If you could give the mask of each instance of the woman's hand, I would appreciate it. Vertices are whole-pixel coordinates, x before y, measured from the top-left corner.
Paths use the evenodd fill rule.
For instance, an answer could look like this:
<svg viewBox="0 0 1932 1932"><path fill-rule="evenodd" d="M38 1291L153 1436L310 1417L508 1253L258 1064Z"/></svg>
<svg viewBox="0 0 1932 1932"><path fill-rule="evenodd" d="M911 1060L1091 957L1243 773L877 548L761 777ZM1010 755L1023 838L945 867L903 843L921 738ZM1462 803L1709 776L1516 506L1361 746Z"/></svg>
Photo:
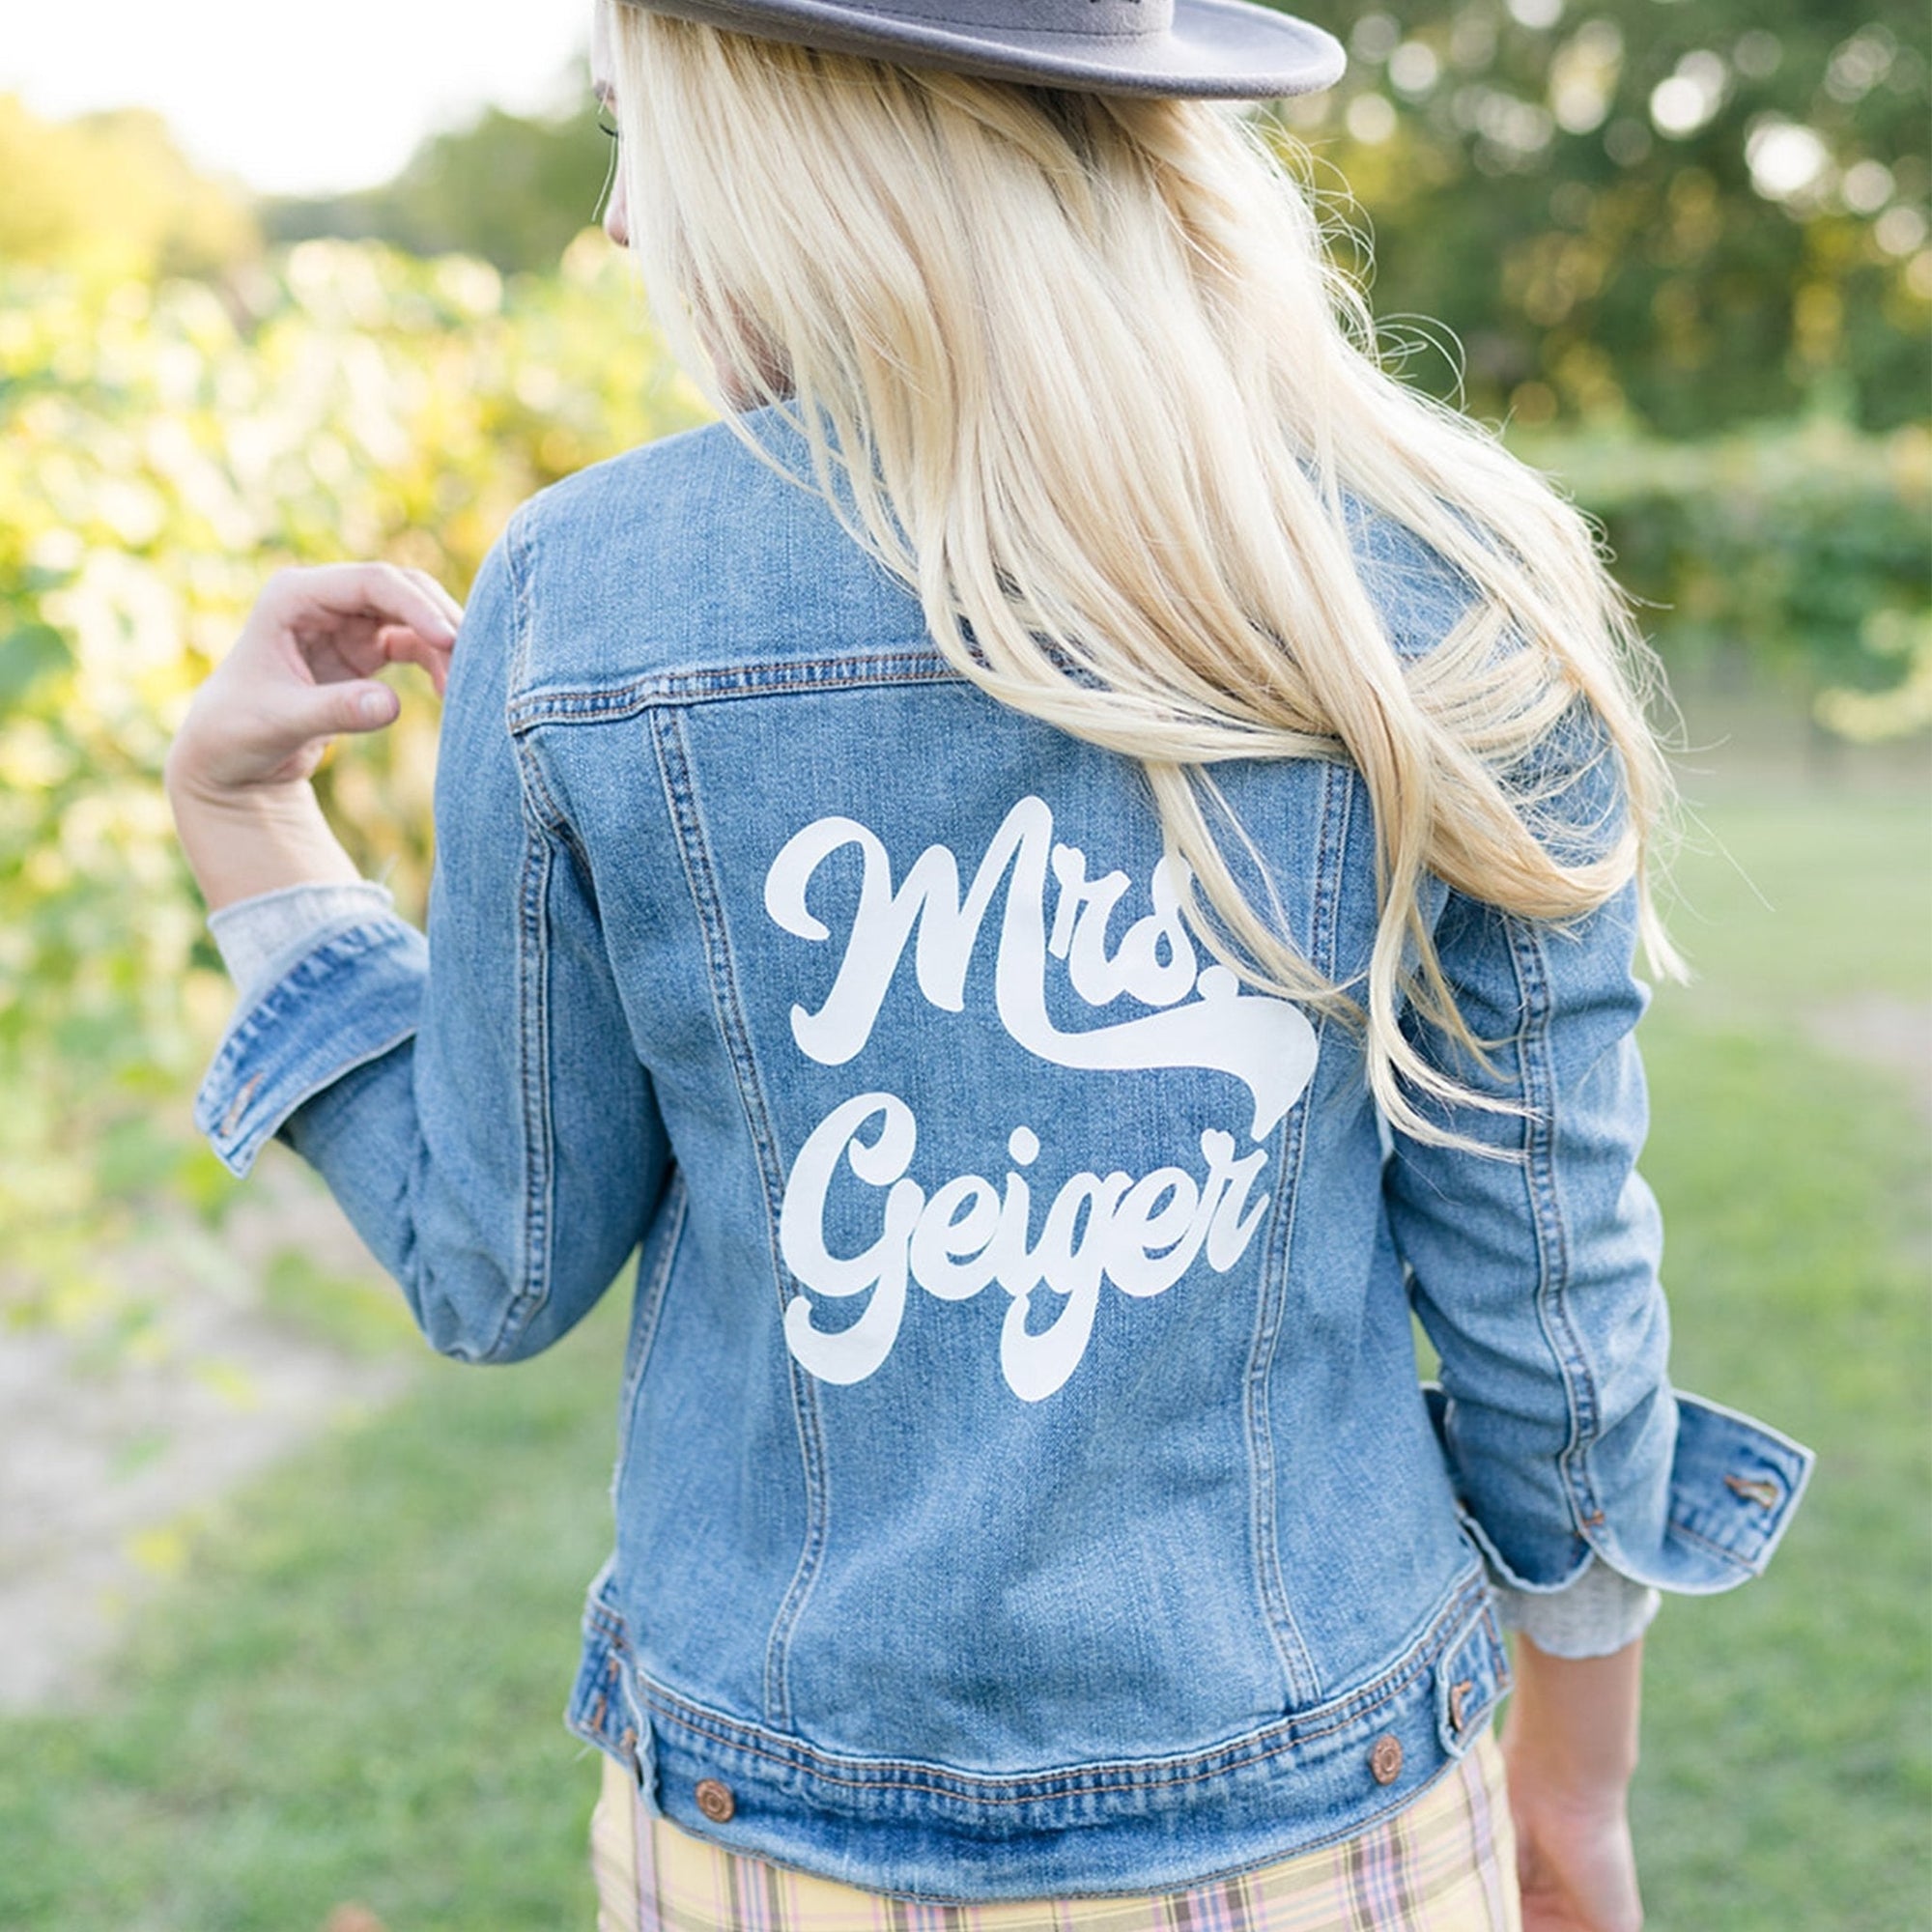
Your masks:
<svg viewBox="0 0 1932 1932"><path fill-rule="evenodd" d="M318 765L327 740L338 732L377 730L392 722L400 708L395 694L373 677L391 663L414 662L426 669L440 694L462 610L427 573L378 562L282 570L265 587L234 647L197 693L166 761L170 793L224 797L304 783Z"/></svg>
<svg viewBox="0 0 1932 1932"><path fill-rule="evenodd" d="M185 850L211 911L244 896L300 883L355 880L358 871L329 831L308 783L329 738L340 732L380 730L398 715L399 699L373 674L392 663L415 662L441 693L462 610L426 573L384 564L341 564L279 572L264 589L232 650L198 691L167 756L164 780Z"/></svg>
<svg viewBox="0 0 1932 1932"><path fill-rule="evenodd" d="M1514 1656L1516 1683L1502 1733L1525 1932L1639 1932L1643 1918L1627 1808L1627 1790L1637 1760L1642 1638L1608 1656L1572 1660L1545 1654L1519 1632Z"/></svg>

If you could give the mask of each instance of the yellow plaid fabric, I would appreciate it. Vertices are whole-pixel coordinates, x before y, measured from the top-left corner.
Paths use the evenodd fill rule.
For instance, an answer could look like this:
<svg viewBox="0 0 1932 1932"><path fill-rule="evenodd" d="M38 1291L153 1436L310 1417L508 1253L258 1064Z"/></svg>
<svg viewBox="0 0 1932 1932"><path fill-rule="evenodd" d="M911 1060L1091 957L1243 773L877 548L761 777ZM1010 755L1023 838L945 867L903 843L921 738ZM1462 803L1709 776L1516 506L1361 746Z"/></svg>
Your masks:
<svg viewBox="0 0 1932 1932"><path fill-rule="evenodd" d="M1350 1841L1301 1854L1268 1867L1160 1895L943 1906L882 1896L733 1854L694 1837L644 1807L623 1771L607 1757L604 1785L592 1822L592 1859L601 1898L597 1932L1521 1932L1513 1838L1500 1751L1488 1735L1410 1806Z"/></svg>

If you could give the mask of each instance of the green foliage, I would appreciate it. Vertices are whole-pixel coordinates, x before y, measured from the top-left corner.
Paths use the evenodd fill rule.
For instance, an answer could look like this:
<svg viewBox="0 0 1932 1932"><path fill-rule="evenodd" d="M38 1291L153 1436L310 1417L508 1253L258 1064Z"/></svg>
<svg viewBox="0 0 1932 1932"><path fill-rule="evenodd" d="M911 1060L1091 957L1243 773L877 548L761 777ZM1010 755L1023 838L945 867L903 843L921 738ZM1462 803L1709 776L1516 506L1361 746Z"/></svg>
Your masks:
<svg viewBox="0 0 1932 1932"><path fill-rule="evenodd" d="M1932 724L1932 434L1922 424L1873 437L1821 415L1796 424L1759 424L1700 442L1673 443L1618 431L1510 439L1514 451L1544 471L1603 526L1620 582L1648 607L1641 612L1673 669L1702 671L1742 662L1801 691L1826 727L1859 740L1897 737Z"/></svg>
<svg viewBox="0 0 1932 1932"><path fill-rule="evenodd" d="M1337 89L1283 104L1282 124L1314 150L1321 187L1338 167L1355 200L1336 212L1373 236L1372 293L1387 345L1419 383L1482 415L1532 428L1627 418L1663 436L1690 437L1821 405L1874 432L1923 418L1931 396L1932 264L1923 11L1915 0L1865 0L1852 13L1831 0L1711 0L1696 8L1656 0L1384 0L1368 10L1288 0L1349 43L1350 70ZM547 269L596 201L610 156L587 112L564 121L524 121L492 111L470 128L429 140L395 183L355 196L270 206L264 217L272 236L374 236L420 252L458 247L510 269Z"/></svg>
<svg viewBox="0 0 1932 1932"><path fill-rule="evenodd" d="M241 195L197 174L185 161L157 115L136 110L96 115L62 124L43 123L11 96L0 96L0 265L58 266L97 278L213 273L259 254L260 242L252 213Z"/></svg>
<svg viewBox="0 0 1932 1932"><path fill-rule="evenodd" d="M696 418L698 405L666 368L619 256L591 235L554 277L509 283L477 261L415 262L376 246L312 242L233 283L228 300L194 283L109 283L0 268L0 1216L9 1235L0 1313L108 1314L119 1291L93 1273L92 1255L131 1236L163 1201L219 1208L228 1179L186 1128L187 1090L217 1037L230 998L174 840L158 775L168 742L193 689L229 642L267 572L283 563L374 554L426 567L460 592L517 502L559 475ZM320 781L357 859L419 914L426 888L436 708L425 685L404 679L400 724L332 761Z"/></svg>
<svg viewBox="0 0 1932 1932"><path fill-rule="evenodd" d="M587 105L582 112L562 118L526 120L491 107L467 128L435 135L421 145L398 178L376 188L331 197L274 201L265 204L260 214L270 241L291 242L314 238L379 239L424 257L457 252L484 259L502 271L553 271L576 234L595 217L611 162L611 147Z"/></svg>
<svg viewBox="0 0 1932 1932"><path fill-rule="evenodd" d="M1463 398L1475 413L1534 424L1632 414L1660 434L1690 437L1751 418L1787 415L1839 387L1852 420L1875 430L1923 417L1929 396L1925 334L1932 322L1932 248L1928 248L1924 12L1916 0L1863 0L1853 14L1829 0L1712 0L1695 7L1645 0L1383 0L1371 12L1294 0L1350 44L1350 70L1337 90L1285 104L1287 126L1341 169L1374 230L1377 314L1444 323L1466 352ZM1451 394L1456 371L1417 354L1417 380ZM1430 341L1426 327L1391 332Z"/></svg>

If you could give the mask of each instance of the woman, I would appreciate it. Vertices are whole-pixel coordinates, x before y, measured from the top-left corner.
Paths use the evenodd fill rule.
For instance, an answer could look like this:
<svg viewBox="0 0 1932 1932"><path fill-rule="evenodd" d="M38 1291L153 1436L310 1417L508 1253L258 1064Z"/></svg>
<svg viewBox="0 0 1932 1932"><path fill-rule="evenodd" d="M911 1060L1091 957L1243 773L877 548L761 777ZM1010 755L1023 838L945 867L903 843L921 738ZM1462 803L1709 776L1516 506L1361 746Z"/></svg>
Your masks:
<svg viewBox="0 0 1932 1932"><path fill-rule="evenodd" d="M515 1360L564 1334L641 1245L620 1426L616 1553L591 1591L571 1725L608 1753L599 1861L608 1925L886 1924L913 1898L997 1907L1012 1919L1499 1927L1541 1927L1632 1928L1639 1917L1626 1821L1642 1633L1660 1591L1714 1592L1761 1570L1804 1486L1807 1450L1669 1387L1654 1205L1633 1168L1644 1122L1633 945L1668 969L1644 873L1667 783L1639 701L1640 644L1577 515L1484 433L1380 374L1359 297L1326 267L1308 198L1246 127L1208 100L1328 85L1341 56L1325 34L1236 0L677 1L601 16L595 77L622 137L610 223L725 420L582 473L520 511L458 615L427 580L366 565L278 578L185 721L168 774L183 837L243 996L197 1115L238 1173L272 1133L320 1169L440 1350L469 1360ZM305 782L325 738L393 715L374 669L403 657L448 677L428 943L353 872ZM1523 1632L1501 1749L1490 1721L1510 1680L1494 1605ZM1441 1388L1417 1388L1411 1309L1441 1354Z"/></svg>

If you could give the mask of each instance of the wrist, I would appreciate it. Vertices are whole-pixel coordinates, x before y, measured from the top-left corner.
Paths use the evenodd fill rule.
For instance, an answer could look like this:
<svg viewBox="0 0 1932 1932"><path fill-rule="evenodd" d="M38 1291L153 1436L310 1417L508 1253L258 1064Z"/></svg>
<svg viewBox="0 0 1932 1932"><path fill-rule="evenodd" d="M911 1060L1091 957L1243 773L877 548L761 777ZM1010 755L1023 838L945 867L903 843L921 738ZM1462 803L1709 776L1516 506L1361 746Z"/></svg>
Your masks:
<svg viewBox="0 0 1932 1932"><path fill-rule="evenodd" d="M1613 1822L1627 1817L1632 1774L1600 1767L1580 1767L1559 1753L1549 1753L1505 1738L1501 1749L1514 1805L1548 1818L1570 1820L1579 1825Z"/></svg>
<svg viewBox="0 0 1932 1932"><path fill-rule="evenodd" d="M313 790L307 775L240 782L234 775L222 777L222 759L217 749L201 742L206 732L197 732L192 717L174 737L162 763L162 782L172 807L237 814L255 812L270 815L293 812Z"/></svg>
<svg viewBox="0 0 1932 1932"><path fill-rule="evenodd" d="M166 776L167 794L184 852L210 911L279 888L307 883L355 883L362 876L330 829L307 781L240 788L214 786L171 767Z"/></svg>

